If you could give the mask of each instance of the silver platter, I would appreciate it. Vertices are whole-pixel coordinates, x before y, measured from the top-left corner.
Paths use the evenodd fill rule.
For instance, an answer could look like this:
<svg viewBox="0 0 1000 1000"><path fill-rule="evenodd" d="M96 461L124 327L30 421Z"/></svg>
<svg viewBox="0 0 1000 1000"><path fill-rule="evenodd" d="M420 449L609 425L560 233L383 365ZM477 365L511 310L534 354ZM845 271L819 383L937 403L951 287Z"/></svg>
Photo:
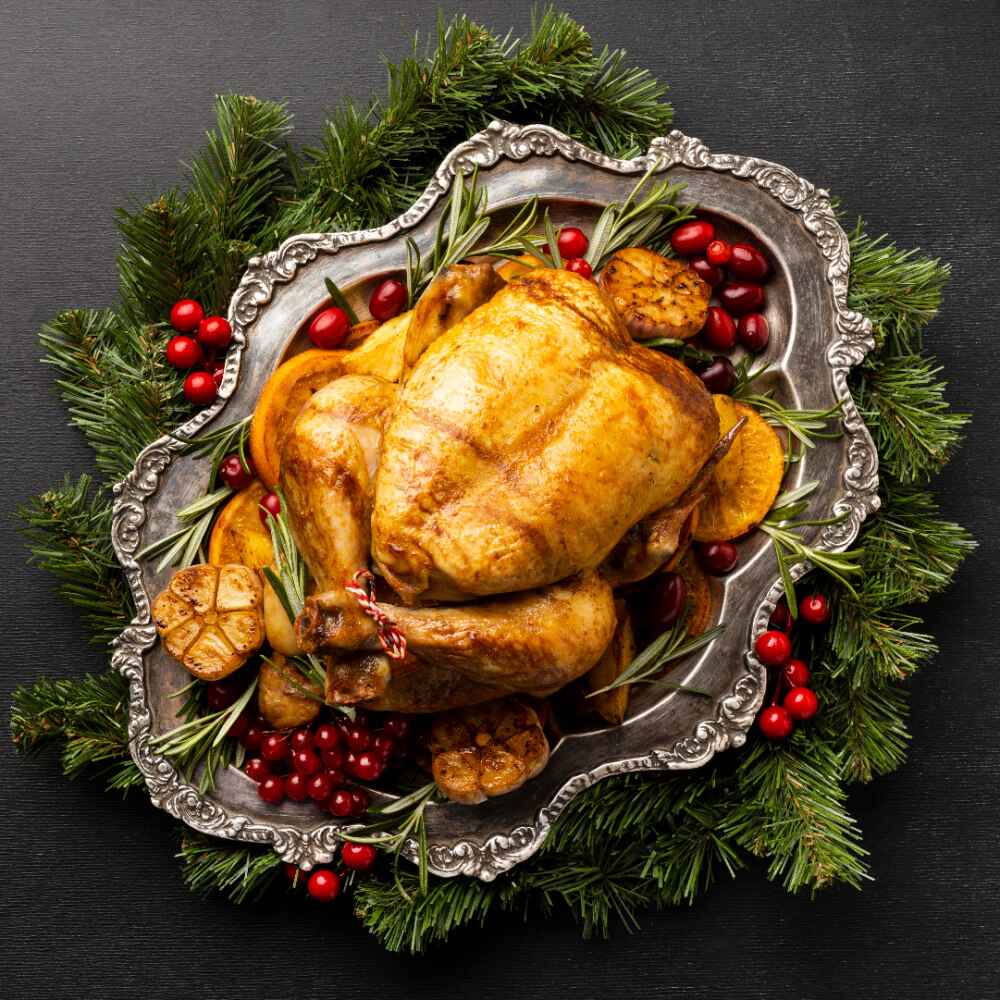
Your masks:
<svg viewBox="0 0 1000 1000"><path fill-rule="evenodd" d="M701 141L676 131L653 141L647 153L632 160L613 160L547 127L495 122L450 152L415 206L391 223L371 231L298 235L250 263L228 310L234 336L218 401L178 430L187 439L211 422L228 423L251 413L264 382L284 357L304 347L303 323L327 298L323 279L329 275L359 308L379 280L403 267L406 236L428 250L454 174L478 169L493 212L503 213L535 193L551 210L556 224L592 224L603 205L622 201L641 174L662 157L659 171L688 186L681 198L698 201L700 214L713 220L723 238L751 241L765 249L775 270L766 287L772 340L758 362L772 366L761 381L787 405L821 410L843 401L842 438L823 442L789 472L785 487L819 479L809 512L810 520L845 515L837 525L804 530L806 542L821 550L842 551L853 541L864 518L877 507L877 453L847 389L846 376L873 347L870 321L846 307L850 249L826 193L782 166L750 157L711 153ZM603 777L634 771L696 769L726 747L741 745L764 696L765 671L751 650L782 591L771 544L759 531L740 543L740 568L727 578L712 580L713 620L729 623L722 635L671 673L671 681L712 693L711 698L650 685L634 690L629 716L620 728L587 728L555 720L551 759L545 771L516 792L471 808L453 803L431 805L426 813L429 869L442 876L462 874L490 880L535 852L570 799ZM150 599L166 586L171 573L136 560L136 553L177 528L174 512L205 492L208 465L179 454L181 443L165 436L142 451L132 472L117 486L112 539L136 600L137 617L116 641L113 664L130 682L130 750L148 785L153 802L196 830L218 837L271 845L283 859L305 868L330 861L339 844L341 826L306 803L264 804L247 776L230 767L211 794L200 794L150 742L176 725L174 693L191 679L159 646L150 615Z"/></svg>

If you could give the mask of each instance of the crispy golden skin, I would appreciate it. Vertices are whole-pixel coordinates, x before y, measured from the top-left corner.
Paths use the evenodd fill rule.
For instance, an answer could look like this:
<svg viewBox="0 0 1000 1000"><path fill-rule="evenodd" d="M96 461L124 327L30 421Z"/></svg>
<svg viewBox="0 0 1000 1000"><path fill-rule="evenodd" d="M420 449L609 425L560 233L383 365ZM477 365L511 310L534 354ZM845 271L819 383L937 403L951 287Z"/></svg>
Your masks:
<svg viewBox="0 0 1000 1000"><path fill-rule="evenodd" d="M718 418L702 383L678 362L634 343L610 303L593 283L564 270L539 269L516 279L427 348L395 406L376 473L372 523L372 553L383 575L405 599L468 600L481 596L542 587L599 565L632 524L677 499L707 458L718 437Z"/></svg>

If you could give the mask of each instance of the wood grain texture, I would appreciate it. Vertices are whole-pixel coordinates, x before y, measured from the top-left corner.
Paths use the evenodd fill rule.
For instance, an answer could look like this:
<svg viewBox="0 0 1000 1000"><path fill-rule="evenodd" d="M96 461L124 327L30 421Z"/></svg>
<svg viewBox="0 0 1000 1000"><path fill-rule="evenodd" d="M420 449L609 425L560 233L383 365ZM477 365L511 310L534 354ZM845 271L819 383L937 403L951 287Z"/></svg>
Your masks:
<svg viewBox="0 0 1000 1000"><path fill-rule="evenodd" d="M182 885L173 856L172 821L138 796L123 803L91 784L63 782L53 762L22 762L3 749L6 997L298 996L313 992L373 996L515 996L985 997L998 988L998 774L997 540L997 280L998 34L995 4L974 2L854 3L605 3L577 0L570 9L600 44L619 46L671 84L678 125L713 148L773 158L840 196L848 220L862 214L874 229L953 264L953 280L927 343L942 362L955 408L976 413L966 445L938 482L944 513L971 528L981 544L952 588L929 608L928 623L943 653L912 682L911 757L902 771L853 792L850 804L865 833L874 879L861 893L837 889L814 900L790 897L756 869L718 885L693 907L645 915L641 933L588 944L564 915L530 924L499 918L488 936L470 929L425 960L385 955L339 905L324 909L278 894L263 905L235 908L218 895L202 902ZM143 5L7 1L0 8L3 183L0 188L3 247L0 325L4 338L0 510L88 467L89 457L38 364L37 330L61 308L108 303L115 291L113 208L129 195L178 181L178 162L210 123L213 93L230 89L290 101L300 145L317 135L322 108L385 83L377 51L396 57L405 49L402 27L430 31L435 15L417 1L247 4L172 0ZM39 572L26 566L20 537L5 531L3 702L17 681L103 669L104 661ZM528 6L469 1L466 9L484 24L526 31Z"/></svg>

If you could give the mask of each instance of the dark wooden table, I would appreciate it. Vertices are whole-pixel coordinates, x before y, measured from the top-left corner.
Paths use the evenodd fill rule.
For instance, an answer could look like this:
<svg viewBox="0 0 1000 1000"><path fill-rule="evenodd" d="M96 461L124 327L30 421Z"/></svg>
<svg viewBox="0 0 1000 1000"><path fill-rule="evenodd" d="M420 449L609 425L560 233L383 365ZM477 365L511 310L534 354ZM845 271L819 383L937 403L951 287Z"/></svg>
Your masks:
<svg viewBox="0 0 1000 1000"><path fill-rule="evenodd" d="M492 920L487 931L469 929L424 960L387 955L340 909L325 910L279 895L264 905L235 908L218 895L202 901L180 882L170 837L173 822L137 795L124 803L91 783L63 781L54 761L25 762L3 749L4 995L12 997L294 996L594 996L983 997L998 994L998 700L996 522L998 315L998 35L995 3L867 3L601 3L577 0L572 11L600 44L626 47L631 60L669 81L678 125L718 150L755 154L781 162L841 196L848 221L859 215L903 245L952 262L953 276L941 315L927 333L957 409L976 412L966 445L938 482L943 512L972 529L981 544L952 588L926 610L941 652L912 682L911 749L907 766L850 796L870 851L872 881L860 892L838 888L810 902L766 881L759 866L717 885L692 907L645 915L640 933L585 943L569 918ZM3 443L0 511L89 466L89 455L38 365L37 330L61 308L110 303L116 288L114 206L179 180L178 161L210 125L213 93L230 89L290 101L300 144L318 134L322 109L384 85L379 50L397 58L406 47L403 28L433 30L430 4L377 2L88 4L7 0L0 9L3 95L2 220ZM51 592L51 579L26 565L22 543L12 530L4 532L2 702L14 683L104 669L103 653L86 645L78 619ZM527 31L527 6L470 1L468 11L489 26Z"/></svg>

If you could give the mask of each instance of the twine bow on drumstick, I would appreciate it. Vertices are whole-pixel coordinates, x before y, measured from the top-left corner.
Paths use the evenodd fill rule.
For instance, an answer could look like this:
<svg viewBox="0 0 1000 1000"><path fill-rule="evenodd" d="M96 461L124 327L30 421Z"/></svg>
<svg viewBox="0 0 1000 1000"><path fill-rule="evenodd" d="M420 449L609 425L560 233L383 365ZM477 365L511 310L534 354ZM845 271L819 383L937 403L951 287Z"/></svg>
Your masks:
<svg viewBox="0 0 1000 1000"><path fill-rule="evenodd" d="M374 590L375 578L370 571L363 569L356 572L350 582L344 584L345 589L355 597L362 608L375 622L381 647L392 659L402 660L406 653L406 641L405 637L371 595Z"/></svg>

